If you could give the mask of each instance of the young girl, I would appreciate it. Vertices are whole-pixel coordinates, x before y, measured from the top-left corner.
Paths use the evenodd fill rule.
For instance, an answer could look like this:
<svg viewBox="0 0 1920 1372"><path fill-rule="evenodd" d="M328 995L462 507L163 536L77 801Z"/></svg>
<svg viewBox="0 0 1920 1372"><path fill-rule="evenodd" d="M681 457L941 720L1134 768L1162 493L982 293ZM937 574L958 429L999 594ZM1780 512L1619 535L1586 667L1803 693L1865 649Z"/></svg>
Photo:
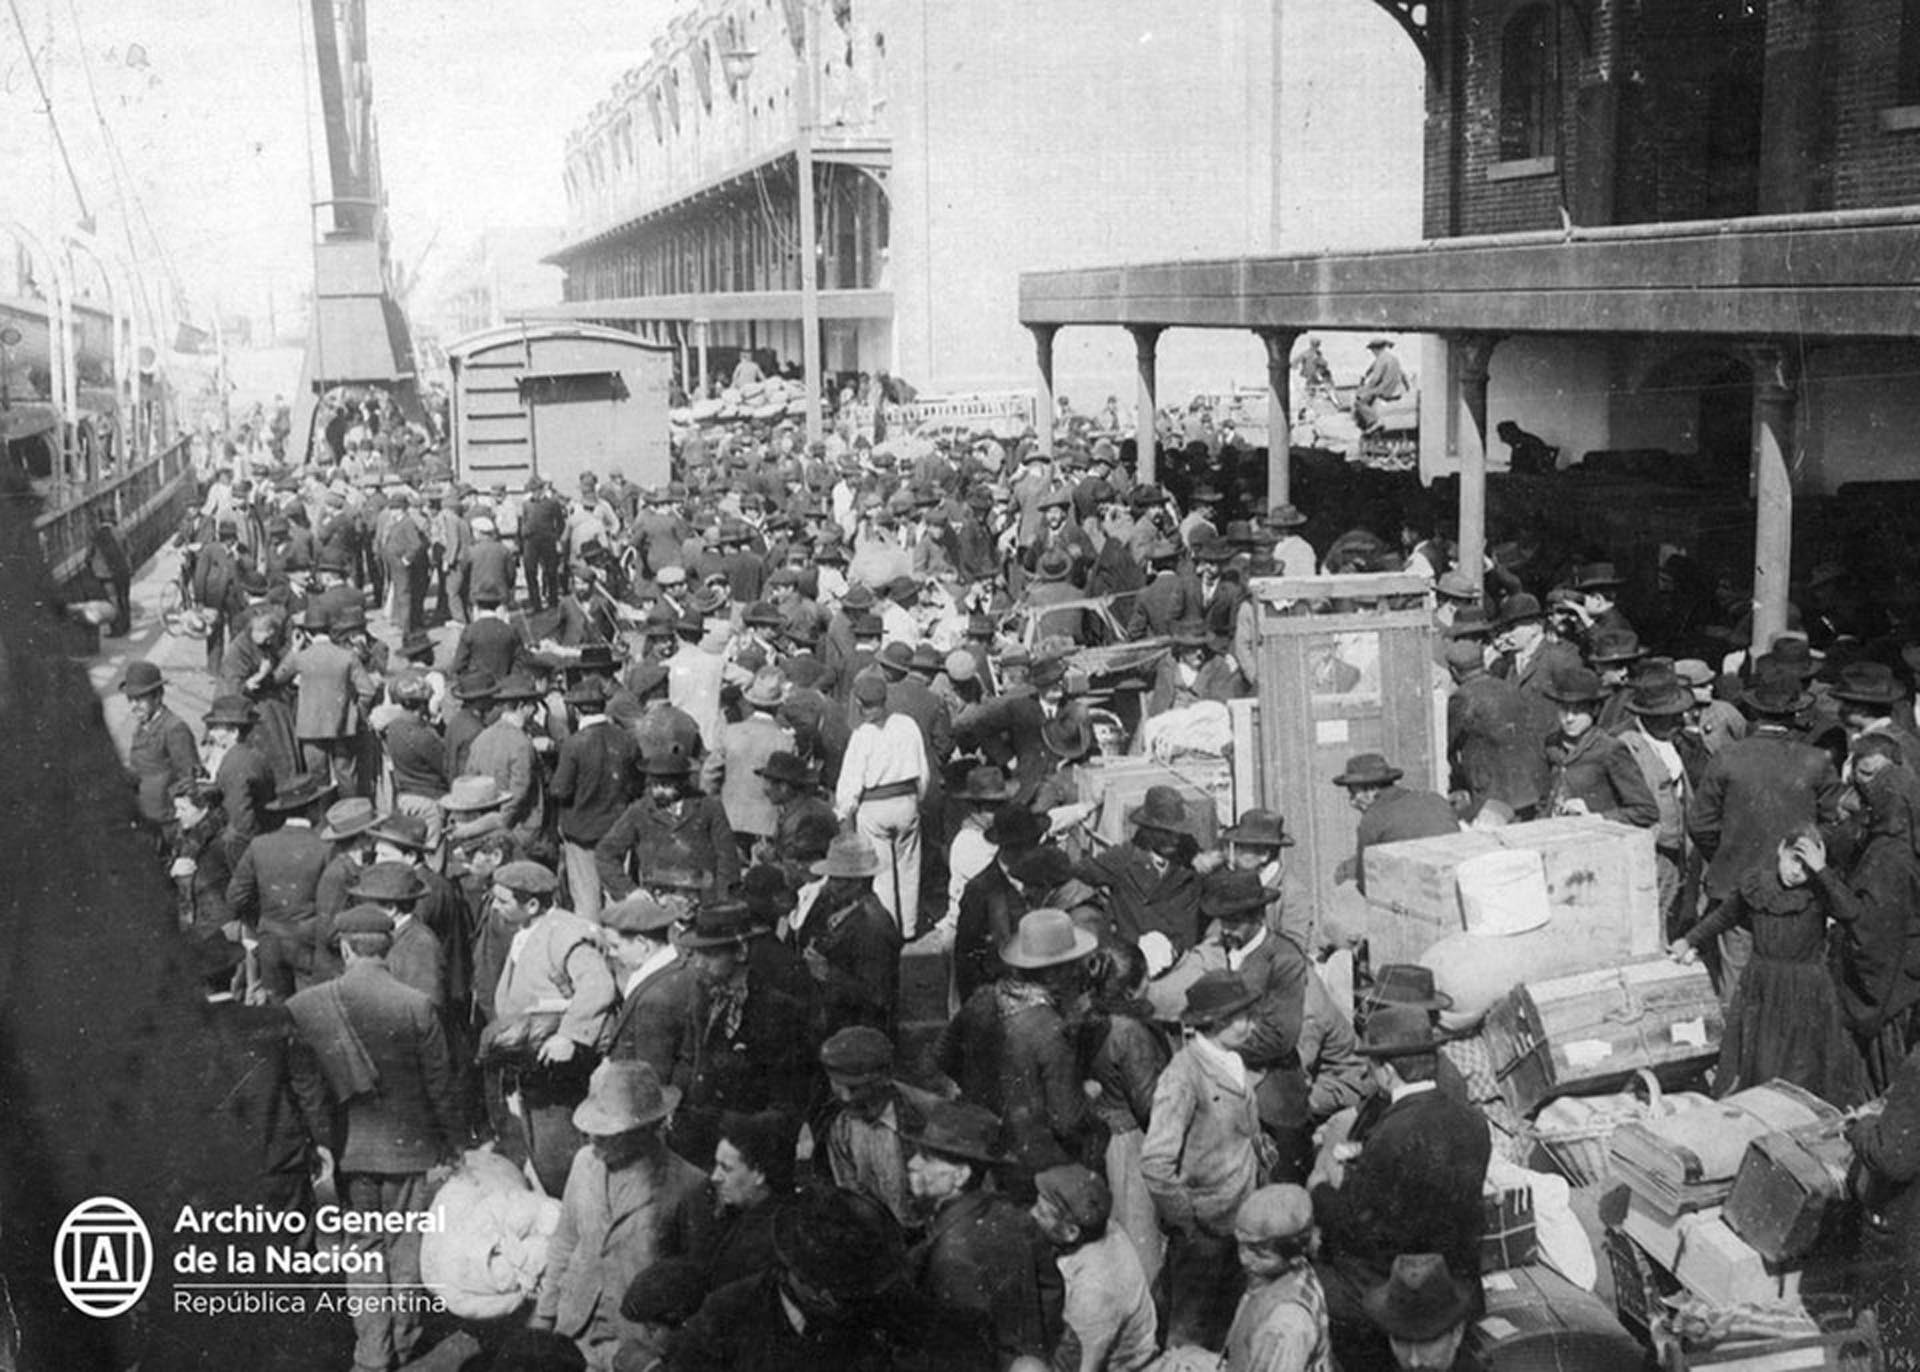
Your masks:
<svg viewBox="0 0 1920 1372"><path fill-rule="evenodd" d="M1753 955L1728 1008L1715 1086L1720 1095L1778 1078L1788 1080L1843 1108L1857 1104L1866 1096L1865 1070L1845 1021L1827 958L1827 910L1813 882L1809 856L1825 853L1811 828L1800 828L1778 843L1776 864L1748 875L1708 916L1670 946L1670 954L1684 965L1697 961L1698 949L1736 926L1751 931Z"/></svg>

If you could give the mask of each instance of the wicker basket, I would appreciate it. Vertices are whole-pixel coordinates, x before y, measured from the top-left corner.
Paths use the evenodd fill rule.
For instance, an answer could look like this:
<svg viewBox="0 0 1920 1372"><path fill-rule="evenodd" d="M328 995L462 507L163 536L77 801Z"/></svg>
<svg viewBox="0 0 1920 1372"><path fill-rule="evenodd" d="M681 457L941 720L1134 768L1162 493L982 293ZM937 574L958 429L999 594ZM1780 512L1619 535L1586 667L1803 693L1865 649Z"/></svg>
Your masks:
<svg viewBox="0 0 1920 1372"><path fill-rule="evenodd" d="M1647 1093L1644 1101L1632 1091L1605 1097L1566 1097L1549 1104L1526 1129L1526 1136L1543 1149L1566 1179L1577 1188L1611 1179L1609 1144L1614 1133L1620 1126L1659 1117L1664 1114L1661 1085L1653 1073L1643 1068L1635 1073L1635 1082ZM1582 1109L1578 1123L1565 1123L1544 1118L1576 1107Z"/></svg>

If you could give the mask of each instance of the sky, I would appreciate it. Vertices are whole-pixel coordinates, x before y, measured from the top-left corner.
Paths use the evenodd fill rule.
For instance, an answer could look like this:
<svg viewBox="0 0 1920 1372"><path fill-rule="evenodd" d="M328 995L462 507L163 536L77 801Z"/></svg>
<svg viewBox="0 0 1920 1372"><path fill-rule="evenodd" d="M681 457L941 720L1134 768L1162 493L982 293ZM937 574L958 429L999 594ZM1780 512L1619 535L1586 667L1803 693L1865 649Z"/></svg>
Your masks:
<svg viewBox="0 0 1920 1372"><path fill-rule="evenodd" d="M119 194L89 97L82 51L140 200L197 315L215 310L259 316L285 309L310 279L309 164L325 178L326 154L303 32L308 0L12 0L28 30L85 195L105 226L131 198ZM397 262L430 278L489 228L562 223L565 209L560 176L565 138L628 68L642 63L677 6L673 0L367 0L372 84ZM37 227L76 217L11 12L0 5L0 209ZM167 262L144 260L142 270L164 280Z"/></svg>

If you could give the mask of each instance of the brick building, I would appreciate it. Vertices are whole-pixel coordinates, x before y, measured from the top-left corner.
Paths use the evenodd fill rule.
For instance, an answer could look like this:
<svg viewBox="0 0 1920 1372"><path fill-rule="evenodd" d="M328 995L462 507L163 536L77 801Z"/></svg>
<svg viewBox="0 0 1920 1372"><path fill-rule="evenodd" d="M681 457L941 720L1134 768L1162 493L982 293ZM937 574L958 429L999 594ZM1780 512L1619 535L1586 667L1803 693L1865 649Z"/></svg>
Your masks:
<svg viewBox="0 0 1920 1372"><path fill-rule="evenodd" d="M1462 556L1477 555L1485 536L1486 468L1506 465L1496 425L1511 418L1587 470L1541 479L1619 509L1627 490L1648 516L1593 531L1594 552L1612 552L1650 582L1660 549L1708 534L1701 508L1732 512L1736 548L1753 539L1757 641L1784 626L1790 576L1823 550L1809 537L1793 558L1794 500L1913 475L1909 438L1920 426L1920 2L1886 0L1372 0L1397 21L1425 67L1424 241L1396 249L1162 263L1024 276L1020 314L1046 350L1063 329L1114 324L1132 329L1148 384L1158 343L1170 328L1255 330L1279 360L1303 328L1424 332L1421 456L1425 474L1459 471ZM1607 490L1594 476L1629 452L1667 477ZM1284 412L1289 399L1283 360L1269 369L1270 404ZM1270 486L1285 490L1286 454L1270 458ZM1856 555L1893 557L1894 548L1854 548Z"/></svg>

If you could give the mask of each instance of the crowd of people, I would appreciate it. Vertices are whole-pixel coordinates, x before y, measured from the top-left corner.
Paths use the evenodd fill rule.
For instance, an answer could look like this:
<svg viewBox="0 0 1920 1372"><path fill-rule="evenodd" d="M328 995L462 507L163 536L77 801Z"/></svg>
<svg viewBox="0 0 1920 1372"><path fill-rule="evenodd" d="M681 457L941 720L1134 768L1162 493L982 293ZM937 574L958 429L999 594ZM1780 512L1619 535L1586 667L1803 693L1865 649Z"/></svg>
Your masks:
<svg viewBox="0 0 1920 1372"><path fill-rule="evenodd" d="M1905 671L1817 630L1714 664L1684 655L1700 638L1644 644L1615 598L1623 579L1604 562L1540 586L1511 564L1463 574L1438 529L1314 539L1309 515L1287 504L1248 518L1197 471L1182 494L1132 479L1113 441L1066 424L1057 444L800 442L789 428L687 438L670 481L643 490L617 473L513 493L460 484L426 444L377 450L343 434L347 464L258 479L222 471L207 489L194 558L218 694L197 730L167 708L165 675L142 661L127 669L139 814L169 870L211 989L280 1024L290 1045L286 1134L265 1149L263 1199L305 1206L317 1158L356 1208L417 1212L458 1150L488 1140L563 1205L545 1273L502 1359L567 1347L593 1368L1205 1368L1454 1367L1477 1311L1490 1090L1453 1064L1425 969L1382 967L1349 999L1321 973L1322 945L1284 910L1285 817L1252 809L1217 835L1179 788L1151 788L1112 845L1091 832L1088 773L1147 717L1252 694L1262 672L1254 578L1397 567L1434 583L1438 653L1431 677L1384 688L1446 695L1451 793L1424 792L1379 754L1356 756L1337 780L1360 813L1355 883L1369 845L1545 816L1595 814L1654 830L1672 956L1712 958L1732 1001L1716 1090L1784 1076L1844 1105L1901 1079L1920 969L1907 929L1920 889ZM1136 702L1091 692L1075 657L1093 630L1085 601L1113 595L1127 632L1166 649ZM417 1318L379 1309L356 1317L356 1367L397 1368L416 1351ZM913 1016L907 962L941 952L952 975ZM387 1237L389 1280L417 1280L417 1234ZM1331 662L1313 689L1352 690L1352 669Z"/></svg>

